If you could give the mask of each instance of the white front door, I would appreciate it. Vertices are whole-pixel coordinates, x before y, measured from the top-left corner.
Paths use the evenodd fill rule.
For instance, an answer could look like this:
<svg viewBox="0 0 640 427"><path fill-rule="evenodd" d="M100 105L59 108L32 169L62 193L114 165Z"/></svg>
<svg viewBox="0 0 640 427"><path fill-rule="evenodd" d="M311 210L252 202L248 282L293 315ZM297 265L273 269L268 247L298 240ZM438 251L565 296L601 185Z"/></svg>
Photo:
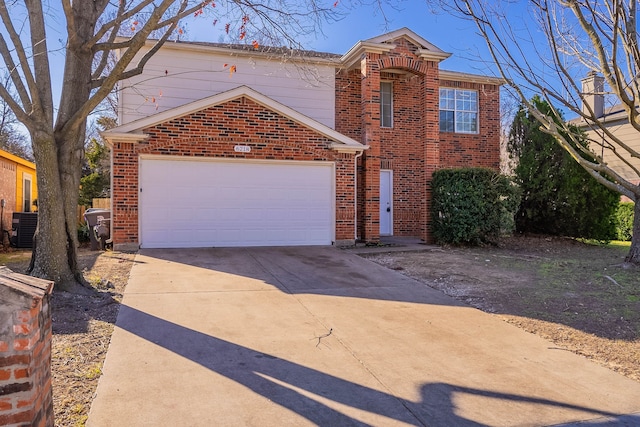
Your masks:
<svg viewBox="0 0 640 427"><path fill-rule="evenodd" d="M389 236L393 234L392 225L393 212L392 208L393 192L392 170L380 170L380 236Z"/></svg>

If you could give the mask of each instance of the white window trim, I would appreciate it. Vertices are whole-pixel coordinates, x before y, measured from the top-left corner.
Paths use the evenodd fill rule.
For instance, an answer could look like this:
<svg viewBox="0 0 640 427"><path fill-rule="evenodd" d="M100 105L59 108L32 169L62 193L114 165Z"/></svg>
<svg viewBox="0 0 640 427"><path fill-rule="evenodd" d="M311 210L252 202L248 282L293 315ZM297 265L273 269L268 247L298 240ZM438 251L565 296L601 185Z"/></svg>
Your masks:
<svg viewBox="0 0 640 427"><path fill-rule="evenodd" d="M22 210L25 212L31 212L31 206L33 202L33 198L32 175L23 171L22 182ZM28 205L28 210L25 209L25 201L27 201L26 194L25 195L28 182L29 194Z"/></svg>
<svg viewBox="0 0 640 427"><path fill-rule="evenodd" d="M478 90L472 89L463 89L451 87L440 87L438 92L440 95L440 89L450 90L454 90L454 110L443 109L439 107L438 111L453 111L454 115L454 129L453 132L439 131L441 132L448 133L467 134L474 135L480 133L480 101L479 94ZM460 91L476 92L476 104L477 108L475 112L476 116L476 131L471 131L457 130L457 122L455 119L455 115L459 110L456 109L455 108L455 92ZM472 111L460 110L461 112L474 112ZM440 128L440 123L438 123L438 128Z"/></svg>
<svg viewBox="0 0 640 427"><path fill-rule="evenodd" d="M394 86L392 81L388 81L382 80L380 83L380 128L390 129L394 127L394 98L393 96ZM382 88L382 84L389 84L390 88L390 121L389 125L383 125L383 117Z"/></svg>

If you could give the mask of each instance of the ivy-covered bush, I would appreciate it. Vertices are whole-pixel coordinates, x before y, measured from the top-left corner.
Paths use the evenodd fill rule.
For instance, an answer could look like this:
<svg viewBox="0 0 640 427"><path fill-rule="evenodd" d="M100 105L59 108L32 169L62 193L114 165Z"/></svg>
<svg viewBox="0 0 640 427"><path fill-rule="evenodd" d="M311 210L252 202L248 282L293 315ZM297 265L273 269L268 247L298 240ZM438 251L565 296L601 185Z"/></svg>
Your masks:
<svg viewBox="0 0 640 427"><path fill-rule="evenodd" d="M488 168L465 168L461 169L442 169L434 173L432 183L432 230L435 241L439 243L475 245L485 243L495 243L501 234L513 231L514 224L513 219L519 203L519 191L509 178Z"/></svg>
<svg viewBox="0 0 640 427"><path fill-rule="evenodd" d="M627 241L631 241L632 237L633 228L634 210L634 204L631 202L626 202L624 203L620 203L618 208L616 212L616 230L617 240Z"/></svg>

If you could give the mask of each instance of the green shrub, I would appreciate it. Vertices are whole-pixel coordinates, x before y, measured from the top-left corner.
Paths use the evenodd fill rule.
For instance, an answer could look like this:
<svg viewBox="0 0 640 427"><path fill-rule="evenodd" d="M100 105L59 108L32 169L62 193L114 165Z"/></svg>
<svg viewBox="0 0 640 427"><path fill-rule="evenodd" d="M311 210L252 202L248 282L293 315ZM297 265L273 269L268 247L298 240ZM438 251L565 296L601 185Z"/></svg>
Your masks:
<svg viewBox="0 0 640 427"><path fill-rule="evenodd" d="M512 159L518 162L514 170L515 180L522 190L522 196L520 206L516 216L516 228L519 232L557 235L600 240L605 241L615 238L615 214L619 201L620 195L602 185L577 163L557 142L554 137L542 131L540 122L522 106L514 119L511 129L507 146ZM551 106L535 96L532 100L538 109L552 115ZM588 140L584 138L580 143L583 147L587 147ZM587 160L594 161L588 154L582 154ZM565 120L560 116L558 122Z"/></svg>
<svg viewBox="0 0 640 427"><path fill-rule="evenodd" d="M437 171L433 174L432 187L433 194L432 203L432 231L436 242L440 243L477 245L483 243L495 243L502 233L513 231L513 216L517 208L519 199L517 189L508 177L502 175L490 169L482 168L465 168L463 169L445 169Z"/></svg>
<svg viewBox="0 0 640 427"><path fill-rule="evenodd" d="M633 228L634 210L634 203L630 202L626 202L624 203L620 203L618 208L616 212L616 228L617 240L627 241L631 241L632 237Z"/></svg>
<svg viewBox="0 0 640 427"><path fill-rule="evenodd" d="M85 242L89 242L90 239L89 234L89 228L86 223L79 223L77 228L78 240L81 243Z"/></svg>

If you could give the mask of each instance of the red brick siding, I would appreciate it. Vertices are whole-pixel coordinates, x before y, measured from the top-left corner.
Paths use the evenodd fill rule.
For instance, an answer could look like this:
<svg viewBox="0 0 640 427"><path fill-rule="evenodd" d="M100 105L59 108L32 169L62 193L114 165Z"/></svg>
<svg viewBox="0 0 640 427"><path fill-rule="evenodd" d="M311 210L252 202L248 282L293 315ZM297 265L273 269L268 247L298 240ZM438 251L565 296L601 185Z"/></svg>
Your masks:
<svg viewBox="0 0 640 427"><path fill-rule="evenodd" d="M362 116L362 100L361 73L359 69L349 71L340 70L336 73L335 80L335 88L336 92L335 101L335 109L336 113L335 122L335 127L337 131L358 141L364 143ZM357 222L358 226L357 237L362 236L362 230L364 226L364 190L365 186L363 184L364 180L363 157L358 158L357 185Z"/></svg>
<svg viewBox="0 0 640 427"><path fill-rule="evenodd" d="M264 107L246 98L240 98L145 129L144 133L150 135L149 139L139 144L114 144L114 186L113 190L114 222L114 244L138 243L138 163L140 154L176 156L273 160L322 161L334 162L336 174L336 240L354 239L354 218L348 214L354 210L355 198L353 154L341 154L329 148L331 140L309 128ZM234 146L239 144L251 146L251 153L234 153Z"/></svg>
<svg viewBox="0 0 640 427"><path fill-rule="evenodd" d="M364 68L361 72L361 114L360 119L362 130L362 143L371 147L364 154L362 158L362 172L359 183L363 186L363 200L359 212L361 219L360 237L366 241L374 242L379 240L380 224L379 199L381 145L380 120L380 75L379 64L380 54L368 53L361 63Z"/></svg>
<svg viewBox="0 0 640 427"><path fill-rule="evenodd" d="M420 60L416 55L417 47L404 39L393 40L397 48L385 55L367 54L361 63L364 69L342 70L336 74L336 130L370 146L359 163L358 174L358 236L365 241L376 241L379 237L379 168L393 169L393 234L399 236L419 236L426 241L430 241L430 223L431 177L434 171L442 167L481 166L499 169L499 86L439 80L438 62ZM479 90L480 133L474 135L456 134L439 134L439 88L446 86ZM393 81L393 129L380 128L379 107L379 85L381 81ZM386 72L390 68L404 70L402 74Z"/></svg>
<svg viewBox="0 0 640 427"><path fill-rule="evenodd" d="M393 85L393 128L380 128L382 152L381 161L383 169L393 169L393 182L394 186L393 197L393 234L399 236L417 236L421 234L420 226L424 214L425 182L425 173L426 167L424 155L424 148L425 130L422 125L425 115L425 106L423 100L424 80L420 75L413 78L383 73L382 78L386 81L391 81Z"/></svg>
<svg viewBox="0 0 640 427"><path fill-rule="evenodd" d="M499 169L500 163L500 146L499 87L494 85L478 84L463 82L442 81L440 86L474 90L478 90L479 112L479 134L440 133L440 163L442 168L455 167L486 167Z"/></svg>
<svg viewBox="0 0 640 427"><path fill-rule="evenodd" d="M0 287L0 298L3 302L0 312L0 317L4 322L0 327L0 425L26 425L38 427L48 427L54 425L51 379L51 347L52 335L50 303L50 293L54 283L21 275L20 283L14 281L10 273L3 278L3 283ZM25 292L25 283L36 282L42 283L41 287L36 287L31 291Z"/></svg>
<svg viewBox="0 0 640 427"><path fill-rule="evenodd" d="M336 92L335 99L335 129L339 132L358 141L362 141L362 124L361 119L362 108L361 85L361 74L359 69L349 71L341 70L336 73L335 80L335 88Z"/></svg>

